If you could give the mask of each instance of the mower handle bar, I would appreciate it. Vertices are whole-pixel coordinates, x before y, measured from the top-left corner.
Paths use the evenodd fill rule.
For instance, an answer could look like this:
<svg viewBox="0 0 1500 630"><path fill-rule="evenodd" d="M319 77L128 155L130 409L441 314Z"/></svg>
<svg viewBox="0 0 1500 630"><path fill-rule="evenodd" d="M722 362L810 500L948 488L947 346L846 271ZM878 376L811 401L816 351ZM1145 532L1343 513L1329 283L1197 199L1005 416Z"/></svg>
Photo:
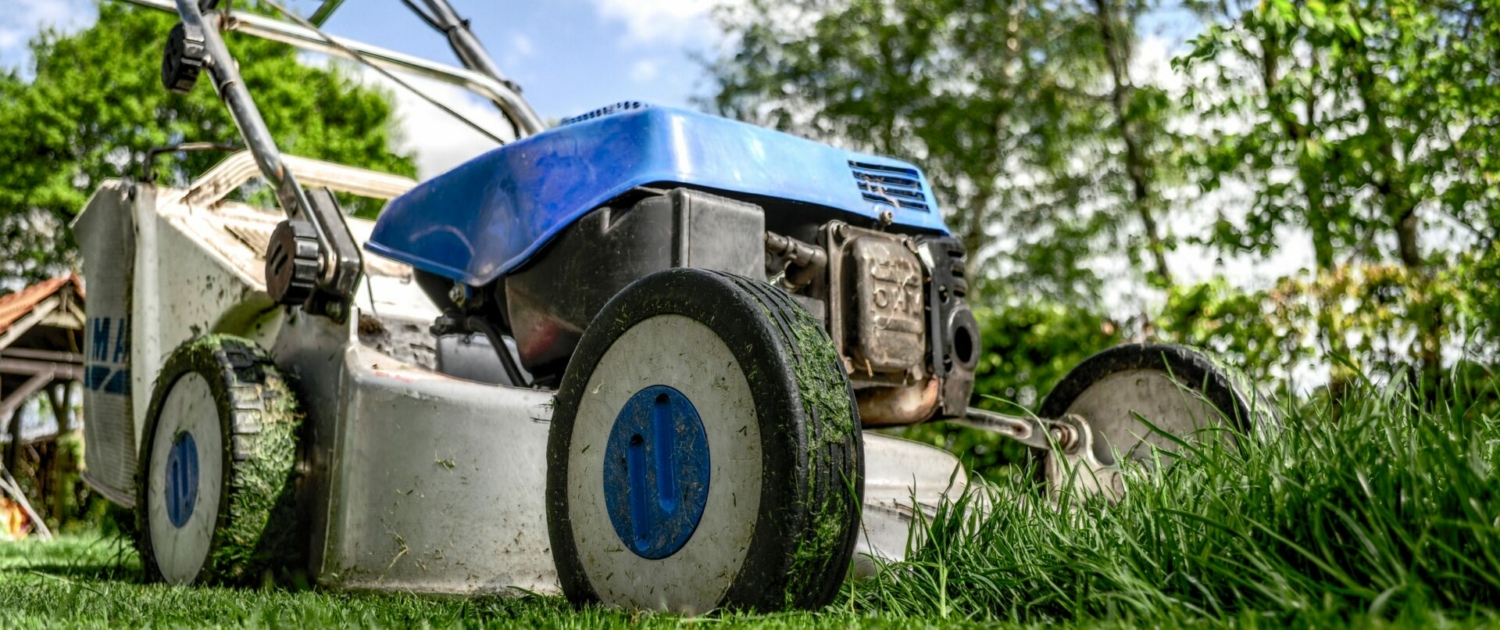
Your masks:
<svg viewBox="0 0 1500 630"><path fill-rule="evenodd" d="M532 135L545 129L545 125L539 116L514 88L495 78L480 72L451 66L356 41L330 35L340 46L331 44L318 32L279 20L233 10L222 12L228 19L224 24L226 29L294 46L304 50L357 61L361 58L368 63L391 70L399 70L459 87L494 102L516 126L520 137ZM136 5L178 14L178 8L174 0L124 0ZM353 51L358 58L346 51Z"/></svg>
<svg viewBox="0 0 1500 630"><path fill-rule="evenodd" d="M254 156L259 169L272 186L283 210L293 219L302 218L311 222L317 230L317 239L321 250L329 251L328 231L319 217L309 212L310 204L303 189L298 184L294 175L286 170L280 154L260 113L256 107L218 31L221 15L216 12L203 14L196 0L177 0L172 12L180 15L181 25L201 37L206 62L204 67L221 99L226 105L247 147Z"/></svg>
<svg viewBox="0 0 1500 630"><path fill-rule="evenodd" d="M351 299L363 268L362 255L332 196L326 193L317 198L324 202L315 204L295 175L286 165L219 32L228 17L215 9L205 14L196 0L176 0L175 12L180 16L181 50L167 49L165 56L178 55L178 63L189 63L188 53L196 46L198 59L191 61L207 71L215 90L228 109L259 170L273 188L279 204L291 222L303 222L309 226L316 241L316 277L311 279L317 289L339 300ZM169 77L166 70L168 57L164 57L163 83L170 89L181 89L182 77ZM204 3L212 9L217 2ZM335 312L344 312L341 306Z"/></svg>

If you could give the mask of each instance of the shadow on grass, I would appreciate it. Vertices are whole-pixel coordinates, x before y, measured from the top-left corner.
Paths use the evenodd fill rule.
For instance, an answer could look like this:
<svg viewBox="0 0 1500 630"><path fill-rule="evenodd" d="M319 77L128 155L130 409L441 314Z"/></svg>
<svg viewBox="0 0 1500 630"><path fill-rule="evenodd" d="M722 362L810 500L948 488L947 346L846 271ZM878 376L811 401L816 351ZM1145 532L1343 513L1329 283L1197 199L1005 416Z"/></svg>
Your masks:
<svg viewBox="0 0 1500 630"><path fill-rule="evenodd" d="M33 540L0 546L0 574L29 575L75 580L80 579L91 581L139 584L142 578L139 563L130 544L114 536L85 536L79 537L63 537L47 542Z"/></svg>
<svg viewBox="0 0 1500 630"><path fill-rule="evenodd" d="M100 582L117 582L133 584L141 584L141 574L138 568L119 563L39 563L15 565L10 569L14 571L71 579L83 579Z"/></svg>

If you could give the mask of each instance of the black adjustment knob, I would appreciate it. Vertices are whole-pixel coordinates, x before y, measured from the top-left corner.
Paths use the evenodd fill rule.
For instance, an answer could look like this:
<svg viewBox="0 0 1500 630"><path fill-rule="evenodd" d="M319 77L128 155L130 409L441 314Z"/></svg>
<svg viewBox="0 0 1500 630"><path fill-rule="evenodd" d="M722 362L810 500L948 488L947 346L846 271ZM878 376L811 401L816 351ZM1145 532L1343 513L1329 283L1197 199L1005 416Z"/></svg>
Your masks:
<svg viewBox="0 0 1500 630"><path fill-rule="evenodd" d="M187 26L179 21L170 31L161 66L161 77L164 88L175 93L185 94L191 91L203 66L207 56L201 29Z"/></svg>
<svg viewBox="0 0 1500 630"><path fill-rule="evenodd" d="M265 278L268 295L279 304L288 305L304 304L314 292L321 264L321 258L314 228L308 222L299 220L283 220L276 227L271 236L266 256Z"/></svg>

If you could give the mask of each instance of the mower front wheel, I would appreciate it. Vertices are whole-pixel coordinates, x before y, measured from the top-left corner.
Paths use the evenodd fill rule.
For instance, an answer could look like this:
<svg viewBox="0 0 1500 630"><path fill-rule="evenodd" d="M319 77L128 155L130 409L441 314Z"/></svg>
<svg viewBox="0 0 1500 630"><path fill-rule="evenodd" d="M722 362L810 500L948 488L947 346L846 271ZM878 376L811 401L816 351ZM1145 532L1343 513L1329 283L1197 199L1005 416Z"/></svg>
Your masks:
<svg viewBox="0 0 1500 630"><path fill-rule="evenodd" d="M857 412L847 376L823 327L786 294L765 283L722 273L695 269L673 269L642 278L611 299L584 334L557 395L548 448L547 516L554 557L564 592L575 604L601 603L616 607L695 614L722 607L763 611L821 607L831 601L848 571L857 534L862 492L863 454Z"/></svg>

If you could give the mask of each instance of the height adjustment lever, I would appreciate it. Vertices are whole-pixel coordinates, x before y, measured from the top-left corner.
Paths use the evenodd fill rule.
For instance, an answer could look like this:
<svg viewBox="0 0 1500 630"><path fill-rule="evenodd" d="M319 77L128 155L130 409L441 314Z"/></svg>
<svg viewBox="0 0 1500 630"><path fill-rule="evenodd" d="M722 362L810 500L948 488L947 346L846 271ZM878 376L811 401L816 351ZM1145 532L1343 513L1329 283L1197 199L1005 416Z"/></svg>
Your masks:
<svg viewBox="0 0 1500 630"><path fill-rule="evenodd" d="M266 253L265 274L267 292L277 303L285 305L304 305L312 312L329 315L341 320L345 314L341 306L328 308L332 303L352 295L362 275L362 254L344 224L342 211L332 192L323 188L305 189L306 210L279 223L273 233ZM340 228L328 230L328 250L321 249L318 239L319 225Z"/></svg>
<svg viewBox="0 0 1500 630"><path fill-rule="evenodd" d="M161 79L164 87L169 91L180 94L187 94L192 90L207 58L207 54L202 29L196 25L189 25L179 21L170 31L161 64Z"/></svg>
<svg viewBox="0 0 1500 630"><path fill-rule="evenodd" d="M265 285L269 297L280 305L299 305L305 303L315 291L321 265L315 228L306 221L298 219L287 219L278 223L270 238L265 262Z"/></svg>

